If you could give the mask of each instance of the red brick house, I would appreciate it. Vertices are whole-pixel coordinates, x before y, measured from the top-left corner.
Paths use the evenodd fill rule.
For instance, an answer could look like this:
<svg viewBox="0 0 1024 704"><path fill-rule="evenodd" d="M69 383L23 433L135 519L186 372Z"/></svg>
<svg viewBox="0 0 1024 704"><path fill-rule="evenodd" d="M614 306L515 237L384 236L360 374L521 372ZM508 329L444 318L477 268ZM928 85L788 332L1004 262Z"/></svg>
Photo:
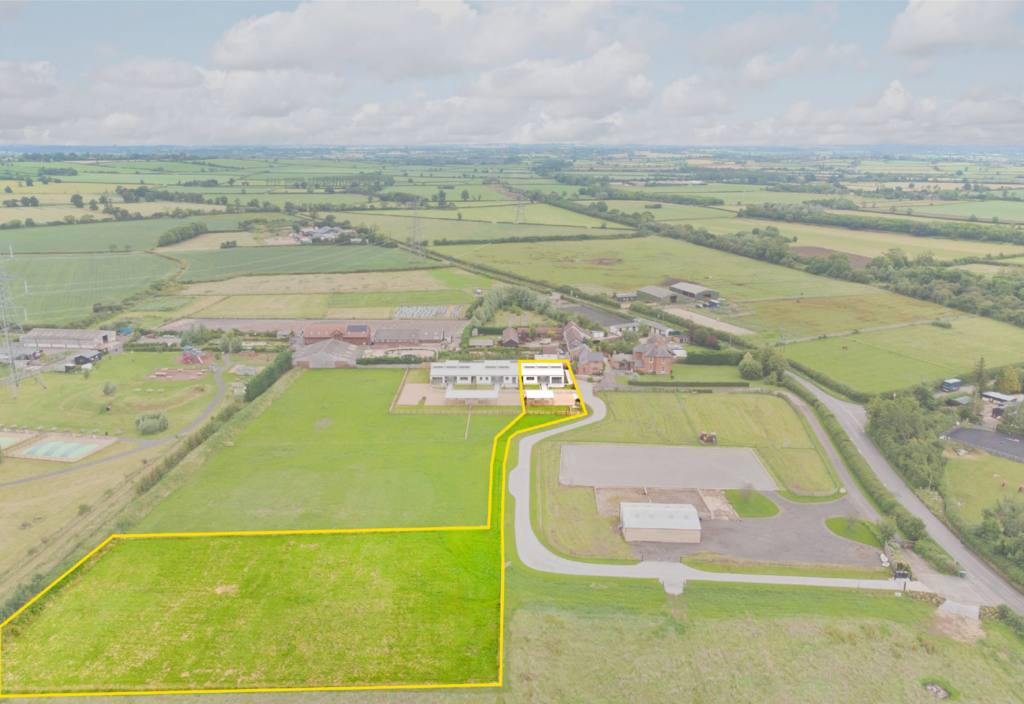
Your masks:
<svg viewBox="0 0 1024 704"><path fill-rule="evenodd" d="M592 350L584 345L580 345L572 350L570 353L576 363L576 370L578 374L587 375L596 375L603 374L604 369L605 355L600 352Z"/></svg>
<svg viewBox="0 0 1024 704"><path fill-rule="evenodd" d="M634 363L634 370L643 373L661 375L671 375L671 367L674 357L668 348L666 341L657 332L652 332L645 343L638 345L633 349Z"/></svg>

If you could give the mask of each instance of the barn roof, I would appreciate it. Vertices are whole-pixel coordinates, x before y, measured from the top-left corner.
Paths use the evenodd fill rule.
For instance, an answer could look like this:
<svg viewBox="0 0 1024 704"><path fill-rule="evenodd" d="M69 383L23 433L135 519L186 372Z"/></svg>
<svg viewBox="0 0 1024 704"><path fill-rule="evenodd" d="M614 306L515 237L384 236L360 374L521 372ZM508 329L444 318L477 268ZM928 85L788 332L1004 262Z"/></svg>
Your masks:
<svg viewBox="0 0 1024 704"><path fill-rule="evenodd" d="M656 529L701 530L700 522L696 508L690 504L673 504L639 503L621 502L620 507L620 516L623 528Z"/></svg>

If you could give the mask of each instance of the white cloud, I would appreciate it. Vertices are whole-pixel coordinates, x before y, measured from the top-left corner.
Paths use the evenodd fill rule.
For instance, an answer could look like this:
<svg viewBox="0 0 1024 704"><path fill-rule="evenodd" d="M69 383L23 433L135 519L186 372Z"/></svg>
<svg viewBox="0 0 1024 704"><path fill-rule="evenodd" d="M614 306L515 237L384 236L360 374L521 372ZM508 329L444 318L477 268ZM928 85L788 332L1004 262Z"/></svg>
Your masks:
<svg viewBox="0 0 1024 704"><path fill-rule="evenodd" d="M53 95L58 91L57 70L51 63L46 61L28 62L16 62L0 61L0 99L12 100L17 99L35 98Z"/></svg>
<svg viewBox="0 0 1024 704"><path fill-rule="evenodd" d="M934 71L936 64L934 59L923 58L912 61L908 67L907 71L909 76L917 78L929 76Z"/></svg>
<svg viewBox="0 0 1024 704"><path fill-rule="evenodd" d="M513 62L532 52L548 53L591 48L600 40L593 23L608 10L603 3L520 3L474 7L462 1L403 3L381 2L304 2L292 11L280 11L240 21L226 31L210 52L215 65L239 69L290 68L323 69L356 67L388 80L458 73L468 67L483 67Z"/></svg>
<svg viewBox="0 0 1024 704"><path fill-rule="evenodd" d="M749 84L767 84L784 77L816 73L837 65L844 65L849 63L859 50L858 44L837 44L833 43L821 50L806 46L797 47L787 58L777 61L772 59L770 55L764 54L754 57L745 65L740 74L743 81Z"/></svg>
<svg viewBox="0 0 1024 704"><path fill-rule="evenodd" d="M183 62L142 57L121 63L102 67L96 74L97 81L106 84L140 88L169 89L194 87L202 84L204 80L203 70L196 66Z"/></svg>
<svg viewBox="0 0 1024 704"><path fill-rule="evenodd" d="M714 64L725 66L737 66L746 57L770 52L778 47L803 38L815 31L815 22L808 16L796 13L775 14L763 12L757 12L742 20L706 33L695 45L692 52L695 57Z"/></svg>
<svg viewBox="0 0 1024 704"><path fill-rule="evenodd" d="M886 51L924 57L953 49L990 48L1011 45L1020 45L1020 28L1016 27L1012 19L1019 6L1018 2L983 0L910 0L906 9L897 16L892 25L891 35L886 46Z"/></svg>
<svg viewBox="0 0 1024 704"><path fill-rule="evenodd" d="M725 81L715 77L690 76L676 81L665 87L661 97L661 110L665 115L689 117L734 112L735 108L732 97L725 86Z"/></svg>

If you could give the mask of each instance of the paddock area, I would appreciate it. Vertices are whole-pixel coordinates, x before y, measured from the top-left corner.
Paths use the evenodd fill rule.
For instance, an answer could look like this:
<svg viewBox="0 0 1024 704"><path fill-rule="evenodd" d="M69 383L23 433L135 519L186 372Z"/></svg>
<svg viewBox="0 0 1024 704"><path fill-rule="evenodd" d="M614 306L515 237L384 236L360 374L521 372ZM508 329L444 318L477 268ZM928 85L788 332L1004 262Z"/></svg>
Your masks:
<svg viewBox="0 0 1024 704"><path fill-rule="evenodd" d="M16 452L7 452L6 456L12 458L33 459L72 463L76 462L116 442L116 438L104 436L80 436L64 434L48 434L31 443L23 444Z"/></svg>
<svg viewBox="0 0 1024 704"><path fill-rule="evenodd" d="M665 446L609 444L566 444L561 446L559 480L562 485L602 487L657 487L670 488L737 489L751 488L760 491L778 491L777 486L753 450L746 448Z"/></svg>

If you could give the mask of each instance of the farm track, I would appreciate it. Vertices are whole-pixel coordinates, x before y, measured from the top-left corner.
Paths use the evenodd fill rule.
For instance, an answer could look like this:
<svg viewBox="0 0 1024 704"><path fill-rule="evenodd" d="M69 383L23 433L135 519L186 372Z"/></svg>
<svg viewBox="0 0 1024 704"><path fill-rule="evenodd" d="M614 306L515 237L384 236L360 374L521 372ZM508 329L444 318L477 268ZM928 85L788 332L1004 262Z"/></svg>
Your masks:
<svg viewBox="0 0 1024 704"><path fill-rule="evenodd" d="M737 574L704 572L679 563L647 561L632 565L597 564L572 561L555 555L542 544L534 532L530 516L530 488L532 451L537 442L572 429L598 422L606 416L607 406L596 397L590 384L579 383L580 391L590 410L589 416L574 423L524 437L520 443L518 464L508 477L508 489L515 499L514 529L517 550L520 559L526 567L544 572L577 576L658 579L670 593L680 593L688 580L736 583L871 589L900 591L904 584L891 580L865 580L832 578ZM909 582L908 589L915 591L928 591L927 587L919 582ZM853 484L848 492L852 496L856 490Z"/></svg>

